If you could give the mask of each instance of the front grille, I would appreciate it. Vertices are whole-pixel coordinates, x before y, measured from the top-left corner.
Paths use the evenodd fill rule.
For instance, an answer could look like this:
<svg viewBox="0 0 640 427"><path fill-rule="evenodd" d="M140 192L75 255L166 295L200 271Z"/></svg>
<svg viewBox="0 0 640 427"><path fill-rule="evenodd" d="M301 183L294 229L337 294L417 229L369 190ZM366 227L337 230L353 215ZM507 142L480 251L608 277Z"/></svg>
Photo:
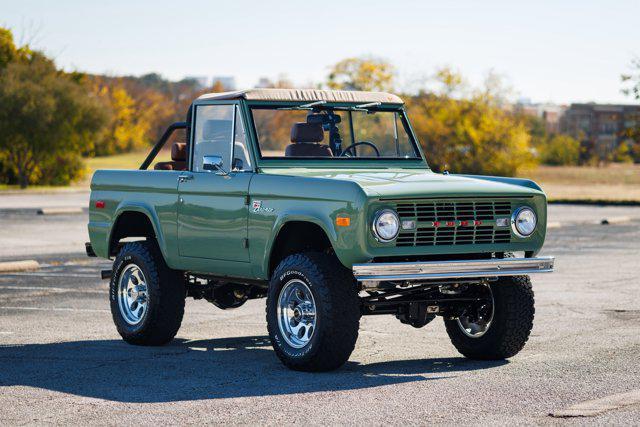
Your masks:
<svg viewBox="0 0 640 427"><path fill-rule="evenodd" d="M495 221L499 218L509 218L512 211L511 201L474 201L462 200L460 201L436 201L396 202L396 208L401 220L412 220L417 221L417 228L413 230L401 230L396 242L396 246L428 246L451 245L508 243L512 240L509 227L496 227Z"/></svg>

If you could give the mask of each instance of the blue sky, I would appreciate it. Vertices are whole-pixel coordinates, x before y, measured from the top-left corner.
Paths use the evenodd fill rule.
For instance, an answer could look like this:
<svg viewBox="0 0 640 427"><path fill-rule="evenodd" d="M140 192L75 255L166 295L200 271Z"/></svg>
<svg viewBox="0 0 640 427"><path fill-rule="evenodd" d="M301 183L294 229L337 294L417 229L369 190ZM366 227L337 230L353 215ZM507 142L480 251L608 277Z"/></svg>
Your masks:
<svg viewBox="0 0 640 427"><path fill-rule="evenodd" d="M620 74L628 71L631 58L640 55L640 1L546 1L380 1L191 1L60 1L0 0L0 24L12 28L18 36L51 55L64 69L113 74L141 74L156 71L171 79L179 79L188 75L234 75L240 87L253 86L261 76L275 78L282 73L301 87L324 80L331 64L350 56L374 55L387 59L396 66L401 88L416 88L440 66L449 65L464 73L473 85L481 82L490 69L504 76L517 95L537 101L570 102L634 102L620 93Z"/></svg>

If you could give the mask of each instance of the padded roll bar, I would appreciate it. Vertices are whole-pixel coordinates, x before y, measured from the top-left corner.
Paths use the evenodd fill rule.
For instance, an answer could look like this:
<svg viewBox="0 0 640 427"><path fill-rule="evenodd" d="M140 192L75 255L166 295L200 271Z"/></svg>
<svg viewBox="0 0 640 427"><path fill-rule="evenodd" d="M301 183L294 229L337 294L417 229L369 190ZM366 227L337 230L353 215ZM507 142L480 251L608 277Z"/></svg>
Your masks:
<svg viewBox="0 0 640 427"><path fill-rule="evenodd" d="M141 170L146 170L151 163L166 143L169 138L175 130L187 128L187 122L175 122L169 126L160 139L154 146L149 154L139 168Z"/></svg>

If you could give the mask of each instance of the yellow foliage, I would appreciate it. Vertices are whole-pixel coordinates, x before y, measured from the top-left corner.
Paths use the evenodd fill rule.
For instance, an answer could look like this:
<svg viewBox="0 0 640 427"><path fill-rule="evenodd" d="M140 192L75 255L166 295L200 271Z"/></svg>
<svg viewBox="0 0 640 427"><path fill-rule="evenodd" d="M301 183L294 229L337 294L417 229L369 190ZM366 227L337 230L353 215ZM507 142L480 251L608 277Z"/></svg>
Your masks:
<svg viewBox="0 0 640 427"><path fill-rule="evenodd" d="M125 88L117 84L107 84L100 79L96 79L93 88L94 93L104 102L112 114L109 123L104 130L102 138L97 141L94 146L94 155L106 155L130 151L144 147L149 144L149 132L152 124L149 119L150 113L148 109L144 108L129 95Z"/></svg>
<svg viewBox="0 0 640 427"><path fill-rule="evenodd" d="M462 77L444 68L436 75L443 87L442 93L422 93L407 100L407 107L416 133L423 146L428 161L435 170L450 170L456 173L465 173L499 175L514 175L520 168L532 165L534 161L530 144L531 138L525 122L521 118L499 105L496 96L490 90L479 91L456 100L449 95L462 85Z"/></svg>
<svg viewBox="0 0 640 427"><path fill-rule="evenodd" d="M375 58L348 58L339 62L333 66L328 78L328 86L332 89L350 90L371 91L389 91L393 89L394 71L393 67L388 63L383 60Z"/></svg>

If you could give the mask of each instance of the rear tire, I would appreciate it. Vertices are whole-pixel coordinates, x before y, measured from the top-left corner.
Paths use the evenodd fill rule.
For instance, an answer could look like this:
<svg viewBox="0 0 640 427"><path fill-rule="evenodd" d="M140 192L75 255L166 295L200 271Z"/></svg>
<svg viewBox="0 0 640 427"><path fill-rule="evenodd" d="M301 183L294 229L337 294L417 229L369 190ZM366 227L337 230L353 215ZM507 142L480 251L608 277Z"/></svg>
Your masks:
<svg viewBox="0 0 640 427"><path fill-rule="evenodd" d="M320 253L302 253L292 255L284 259L274 271L268 291L266 314L269 335L275 352L284 365L294 370L307 371L328 371L338 368L347 361L354 348L358 336L359 320L361 316L357 288L353 275L333 256Z"/></svg>
<svg viewBox="0 0 640 427"><path fill-rule="evenodd" d="M493 315L488 328L476 337L472 337L465 333L458 319L445 319L445 326L452 343L461 354L471 359L490 360L506 359L515 355L522 349L527 341L533 326L534 312L534 295L529 277L525 276L502 277L489 285L493 299Z"/></svg>
<svg viewBox="0 0 640 427"><path fill-rule="evenodd" d="M165 344L173 339L180 327L184 312L186 293L184 280L179 272L169 269L155 241L130 242L123 246L115 259L110 286L110 303L113 320L120 335L128 343L138 345L155 346Z"/></svg>

